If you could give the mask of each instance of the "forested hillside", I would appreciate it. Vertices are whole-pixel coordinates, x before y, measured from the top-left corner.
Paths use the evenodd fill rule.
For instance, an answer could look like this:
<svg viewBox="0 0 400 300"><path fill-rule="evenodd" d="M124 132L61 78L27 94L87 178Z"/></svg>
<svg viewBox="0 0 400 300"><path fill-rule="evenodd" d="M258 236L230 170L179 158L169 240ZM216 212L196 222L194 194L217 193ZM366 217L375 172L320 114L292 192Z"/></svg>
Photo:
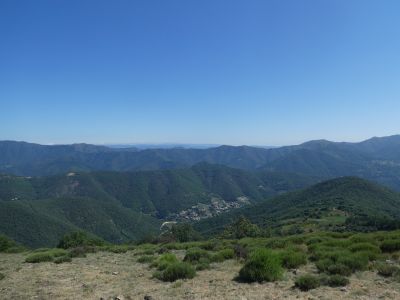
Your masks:
<svg viewBox="0 0 400 300"><path fill-rule="evenodd" d="M252 173L227 167L201 163L190 168L154 171L71 173L53 176L28 178L8 175L0 175L0 232L5 234L22 243L32 246L54 245L63 233L73 230L81 229L113 242L120 242L140 239L147 235L158 234L161 221L173 218L176 214L199 204L208 205L213 201L224 203L236 203L241 206L262 201L268 197L307 186L315 182L313 178L292 174L269 172L260 172ZM242 203L237 199L247 199Z"/></svg>

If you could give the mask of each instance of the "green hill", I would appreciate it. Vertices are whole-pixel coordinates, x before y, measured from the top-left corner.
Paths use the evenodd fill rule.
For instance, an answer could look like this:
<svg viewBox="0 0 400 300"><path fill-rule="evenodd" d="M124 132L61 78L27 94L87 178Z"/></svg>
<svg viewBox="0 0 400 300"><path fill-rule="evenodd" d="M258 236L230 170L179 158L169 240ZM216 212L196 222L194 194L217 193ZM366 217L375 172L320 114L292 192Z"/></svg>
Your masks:
<svg viewBox="0 0 400 300"><path fill-rule="evenodd" d="M254 173L222 166L201 163L190 168L182 169L152 171L71 173L55 176L30 178L4 175L0 176L0 233L4 233L19 242L31 246L43 246L54 245L65 232L78 229L85 230L111 242L121 242L140 239L146 235L158 232L161 221L201 203L206 205L211 203L212 199L220 199L227 202L235 202L242 196L252 203L256 203L274 195L304 187L314 183L315 179L294 174L263 172Z"/></svg>
<svg viewBox="0 0 400 300"><path fill-rule="evenodd" d="M354 177L342 177L317 184L304 190L288 193L262 202L258 204L241 209L216 217L198 222L195 227L202 232L209 234L219 232L228 224L242 215L265 228L278 229L282 232L293 230L306 231L323 229L328 230L359 230L364 231L382 229L392 229L400 227L400 194L368 181Z"/></svg>

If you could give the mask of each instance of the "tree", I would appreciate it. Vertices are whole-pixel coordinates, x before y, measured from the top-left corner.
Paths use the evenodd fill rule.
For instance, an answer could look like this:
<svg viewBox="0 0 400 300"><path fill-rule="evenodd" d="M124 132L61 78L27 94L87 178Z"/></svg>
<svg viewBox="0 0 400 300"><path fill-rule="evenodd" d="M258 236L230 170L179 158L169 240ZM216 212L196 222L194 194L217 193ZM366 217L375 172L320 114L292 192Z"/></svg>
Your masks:
<svg viewBox="0 0 400 300"><path fill-rule="evenodd" d="M184 242L200 240L201 238L200 234L196 231L195 231L191 225L187 223L182 223L184 224L174 224L171 229L171 233L172 235L175 239L176 240L180 242Z"/></svg>
<svg viewBox="0 0 400 300"><path fill-rule="evenodd" d="M238 219L227 227L225 229L222 235L224 237L222 238L227 238L240 239L246 237L253 237L260 236L262 232L260 228L256 225L252 223L247 219L244 216L240 216Z"/></svg>

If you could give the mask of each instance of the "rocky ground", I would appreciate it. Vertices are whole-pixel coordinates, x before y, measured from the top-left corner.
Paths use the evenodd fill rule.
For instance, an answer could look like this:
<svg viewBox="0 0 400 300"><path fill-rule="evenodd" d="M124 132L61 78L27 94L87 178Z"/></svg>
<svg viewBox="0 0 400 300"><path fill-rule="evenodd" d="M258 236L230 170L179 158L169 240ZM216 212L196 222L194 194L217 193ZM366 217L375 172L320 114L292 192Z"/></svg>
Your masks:
<svg viewBox="0 0 400 300"><path fill-rule="evenodd" d="M70 263L59 264L49 263L30 264L24 262L26 254L0 254L0 272L6 276L0 282L0 299L109 299L152 299L156 300L171 299L308 299L400 299L400 283L391 281L369 271L357 273L350 278L350 284L345 288L337 288L323 287L307 292L303 292L293 288L293 282L295 275L291 272L286 273L284 280L275 283L251 284L239 283L233 280L241 266L239 262L232 259L219 264L213 264L212 269L198 272L196 277L190 280L177 281L173 283L166 283L152 278L152 270L145 264L136 263L137 255L132 251L123 254L117 254L105 252L90 254L85 258L76 258ZM308 265L298 270L298 274L309 272L312 266Z"/></svg>

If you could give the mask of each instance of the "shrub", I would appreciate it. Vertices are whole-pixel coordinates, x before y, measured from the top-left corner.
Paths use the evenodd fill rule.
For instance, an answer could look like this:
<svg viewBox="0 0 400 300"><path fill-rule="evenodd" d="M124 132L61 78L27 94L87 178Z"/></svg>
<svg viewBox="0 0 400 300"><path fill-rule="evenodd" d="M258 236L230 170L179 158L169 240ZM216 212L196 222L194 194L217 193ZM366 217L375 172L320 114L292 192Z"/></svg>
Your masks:
<svg viewBox="0 0 400 300"><path fill-rule="evenodd" d="M86 248L84 247L74 247L76 248L69 249L70 256L73 257L86 257Z"/></svg>
<svg viewBox="0 0 400 300"><path fill-rule="evenodd" d="M322 272L328 272L328 268L332 265L334 265L334 263L331 259L327 258L323 259L322 259L316 262L316 266L319 271Z"/></svg>
<svg viewBox="0 0 400 300"><path fill-rule="evenodd" d="M349 280L348 278L341 275L336 274L328 277L325 279L321 279L321 283L325 285L327 285L331 287L338 287L345 286L349 284Z"/></svg>
<svg viewBox="0 0 400 300"><path fill-rule="evenodd" d="M305 275L299 276L295 281L295 286L301 290L302 291L307 291L313 289L314 289L320 286L320 281L318 277L311 275L307 274Z"/></svg>
<svg viewBox="0 0 400 300"><path fill-rule="evenodd" d="M268 248L276 249L280 248L284 248L288 246L289 242L285 239L279 238L272 238L268 240L265 246Z"/></svg>
<svg viewBox="0 0 400 300"><path fill-rule="evenodd" d="M66 249L71 248L82 246L104 246L105 242L99 238L90 236L86 233L82 231L77 231L64 235L60 241L57 247L60 248Z"/></svg>
<svg viewBox="0 0 400 300"><path fill-rule="evenodd" d="M153 262L151 266L154 267L155 267L159 270L163 270L167 268L170 265L178 262L178 260L176 256L174 254L170 253L166 253L162 255L157 259L157 260Z"/></svg>
<svg viewBox="0 0 400 300"><path fill-rule="evenodd" d="M224 238L233 239L241 239L245 237L256 237L261 235L261 230L257 225L253 224L247 219L243 216L240 216L236 221L231 224L226 228L225 229L222 235Z"/></svg>
<svg viewBox="0 0 400 300"><path fill-rule="evenodd" d="M388 264L384 263L380 263L382 264L377 264L376 268L378 272L378 274L385 277L389 277L393 276L396 272L399 272L399 268L393 265Z"/></svg>
<svg viewBox="0 0 400 300"><path fill-rule="evenodd" d="M38 252L34 252L26 257L25 261L29 263L36 263L52 261L56 258L58 257L67 256L69 255L69 252L63 249L59 249L55 248L56 249L50 249L42 250Z"/></svg>
<svg viewBox="0 0 400 300"><path fill-rule="evenodd" d="M32 263L36 263L53 261L54 257L48 252L37 252L39 253L34 253L25 258L25 262Z"/></svg>
<svg viewBox="0 0 400 300"><path fill-rule="evenodd" d="M175 240L179 242L183 242L196 241L201 239L201 235L196 231L193 228L190 224L185 223L183 224L174 224L172 227L170 232L174 240Z"/></svg>
<svg viewBox="0 0 400 300"><path fill-rule="evenodd" d="M163 281L167 281L172 282L179 279L183 279L187 278L189 279L194 277L196 272L194 268L189 264L184 262L174 262L176 263L169 264L163 271L159 271L154 274L155 277Z"/></svg>
<svg viewBox="0 0 400 300"><path fill-rule="evenodd" d="M370 243L363 242L361 243L357 243L350 245L348 249L353 252L362 252L366 251L369 252L373 252L377 254L381 253L381 251L379 247Z"/></svg>
<svg viewBox="0 0 400 300"><path fill-rule="evenodd" d="M190 248L192 249L188 249L184 258L184 261L189 262L197 262L201 259L199 258L205 258L210 259L211 257L210 253L205 250L198 248Z"/></svg>
<svg viewBox="0 0 400 300"><path fill-rule="evenodd" d="M106 250L113 253L126 253L129 249L130 248L126 245L112 245L114 246L107 247Z"/></svg>
<svg viewBox="0 0 400 300"><path fill-rule="evenodd" d="M287 250L280 253L280 255L283 266L290 269L293 268L297 268L301 265L303 265L307 263L307 257L305 253L291 250Z"/></svg>
<svg viewBox="0 0 400 300"><path fill-rule="evenodd" d="M59 264L67 262L71 262L72 260L71 256L67 255L63 256L61 256L54 259L54 263Z"/></svg>
<svg viewBox="0 0 400 300"><path fill-rule="evenodd" d="M2 273L0 273L0 280L3 280L5 277L6 276Z"/></svg>
<svg viewBox="0 0 400 300"><path fill-rule="evenodd" d="M236 257L239 258L246 259L248 256L248 252L247 248L246 248L239 244L236 244L234 247L234 252Z"/></svg>
<svg viewBox="0 0 400 300"><path fill-rule="evenodd" d="M140 256L137 260L137 262L142 263L151 263L157 258L153 255L142 255L144 256Z"/></svg>
<svg viewBox="0 0 400 300"><path fill-rule="evenodd" d="M364 270L368 265L369 260L367 255L360 253L355 253L355 254L347 256L340 257L337 259L337 263L342 264L348 267L351 271Z"/></svg>
<svg viewBox="0 0 400 300"><path fill-rule="evenodd" d="M383 241L380 247L383 252L394 252L400 250L400 239L396 239L392 240L387 240Z"/></svg>
<svg viewBox="0 0 400 300"><path fill-rule="evenodd" d="M265 249L258 249L252 253L241 270L240 270L238 279L246 282L250 282L275 281L282 278L283 271L279 255L269 250Z"/></svg>
<svg viewBox="0 0 400 300"><path fill-rule="evenodd" d="M197 263L195 267L198 271L202 270L209 269L210 265L210 263L209 259L205 258L200 258L200 259Z"/></svg>
<svg viewBox="0 0 400 300"><path fill-rule="evenodd" d="M214 262L220 262L225 261L225 260L234 258L235 254L233 249L225 249L219 251L213 255L211 257L211 261Z"/></svg>
<svg viewBox="0 0 400 300"><path fill-rule="evenodd" d="M63 249L59 249L55 248L53 249L51 249L45 252L41 252L44 253L48 253L54 257L59 257L64 256L69 254L69 252Z"/></svg>
<svg viewBox="0 0 400 300"><path fill-rule="evenodd" d="M4 235L0 235L0 252L6 252L9 248L17 246L15 242Z"/></svg>
<svg viewBox="0 0 400 300"><path fill-rule="evenodd" d="M327 272L330 274L334 274L346 276L350 276L352 272L352 270L347 266L343 264L337 263L335 264L333 264L328 267Z"/></svg>

